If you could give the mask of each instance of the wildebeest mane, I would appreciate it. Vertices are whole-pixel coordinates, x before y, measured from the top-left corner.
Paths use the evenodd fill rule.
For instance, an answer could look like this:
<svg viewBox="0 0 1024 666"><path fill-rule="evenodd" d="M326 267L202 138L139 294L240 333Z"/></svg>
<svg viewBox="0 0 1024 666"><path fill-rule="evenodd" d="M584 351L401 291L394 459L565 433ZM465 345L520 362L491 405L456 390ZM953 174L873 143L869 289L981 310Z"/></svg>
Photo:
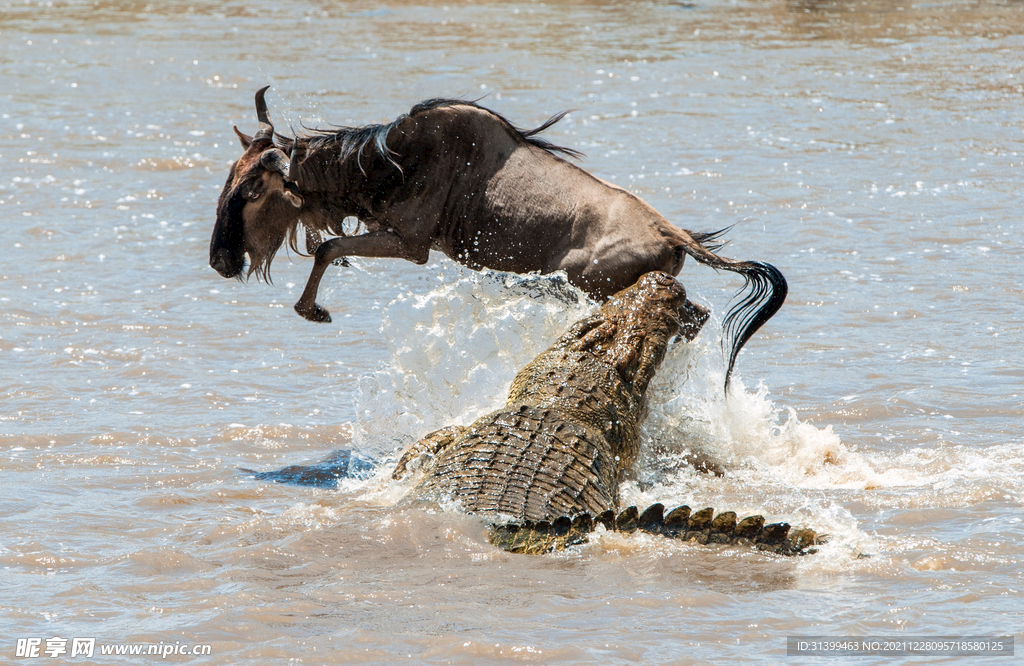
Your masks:
<svg viewBox="0 0 1024 666"><path fill-rule="evenodd" d="M386 144L387 137L390 132L405 116L404 115L387 124L373 124L357 127L338 126L330 129L322 129L318 128L308 129L306 135L299 138L306 139L309 150L317 150L334 148L338 150L338 160L343 161L355 155L359 159L367 147L372 145L379 154L391 160L391 153Z"/></svg>
<svg viewBox="0 0 1024 666"><path fill-rule="evenodd" d="M536 136L564 118L570 111L564 111L554 115L537 128L526 130L518 127L500 114L479 105L475 101L444 98L432 98L414 105L408 114L404 114L389 123L379 124L370 124L358 127L336 126L329 129L311 128L299 139L305 139L310 150L328 149L335 146L338 151L338 160L343 161L355 155L358 161L368 147L372 147L384 158L398 166L393 157L393 153L387 146L387 136L403 120L434 109L456 106L468 106L484 111L493 116L523 141L552 154L561 154L575 158L581 157L582 153L571 148L557 145Z"/></svg>

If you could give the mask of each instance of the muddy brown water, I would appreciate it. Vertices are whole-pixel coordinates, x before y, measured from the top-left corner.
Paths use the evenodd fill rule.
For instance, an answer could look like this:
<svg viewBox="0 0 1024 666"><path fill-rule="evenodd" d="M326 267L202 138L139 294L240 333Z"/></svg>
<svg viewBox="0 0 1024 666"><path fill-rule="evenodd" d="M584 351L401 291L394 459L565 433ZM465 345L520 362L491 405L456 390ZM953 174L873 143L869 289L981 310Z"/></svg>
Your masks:
<svg viewBox="0 0 1024 666"><path fill-rule="evenodd" d="M1020 222L1024 143L1024 7L1018 2L797 2L301 3L254 0L244 3L0 2L0 571L0 661L14 660L17 638L96 637L98 643L210 643L211 656L168 660L219 664L768 662L783 657L788 635L1021 635L1024 372ZM291 313L311 262L281 253L270 285L223 280L206 264L215 201L239 147L230 126L254 131L253 92L268 83L271 116L280 128L387 121L429 96L476 98L525 127L575 108L547 137L586 153L582 166L637 193L682 227L705 231L733 225L727 255L773 262L790 280L789 302L741 354L730 398L721 396L720 318L739 280L688 264L681 276L690 292L718 316L691 347L674 349L656 381L642 462L622 491L627 501L713 506L821 528L834 538L814 557L791 559L608 534L581 548L544 558L509 555L488 546L477 518L399 504L403 490L374 476L323 489L261 482L239 469L270 470L352 447L386 471L395 449L441 424L467 421L499 404L514 372L591 306L564 300L550 282L473 273L435 255L429 265L363 260L329 272L319 299L336 317L332 325L312 325ZM682 462L695 452L719 462L726 476L709 479ZM125 664L129 657L100 656L93 663Z"/></svg>

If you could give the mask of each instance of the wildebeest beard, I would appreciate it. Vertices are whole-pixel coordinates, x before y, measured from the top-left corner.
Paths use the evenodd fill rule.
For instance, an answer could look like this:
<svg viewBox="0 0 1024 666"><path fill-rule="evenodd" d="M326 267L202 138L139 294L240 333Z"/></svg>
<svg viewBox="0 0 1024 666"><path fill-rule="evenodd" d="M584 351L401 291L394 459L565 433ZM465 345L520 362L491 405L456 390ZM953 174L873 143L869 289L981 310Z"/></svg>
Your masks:
<svg viewBox="0 0 1024 666"><path fill-rule="evenodd" d="M634 194L595 177L559 156L579 154L535 137L565 115L557 115L534 130L520 130L503 117L472 102L436 99L422 103L390 123L319 131L292 138L273 133L261 89L255 97L260 130L251 138L236 130L246 150L235 166L223 193L211 245L210 264L227 278L243 274L245 253L251 258L247 274L269 281L272 256L285 243L298 254L298 225L306 229L306 250L315 253L315 262L295 311L313 321L330 322L330 314L316 303L317 289L329 265L350 256L400 258L423 265L433 248L465 266L521 273L565 271L570 282L600 301L636 282L645 273L658 270L677 276L687 255L708 266L742 274L745 283L739 300L723 320L728 354L726 386L738 354L748 339L782 306L787 290L786 280L773 265L756 261L740 261L718 256L720 232L693 233L671 224ZM366 232L346 237L341 228L345 217L356 217ZM320 244L321 234L337 236Z"/></svg>
<svg viewBox="0 0 1024 666"><path fill-rule="evenodd" d="M268 206L282 209L278 215L268 214L283 223L259 225L258 230L246 230L244 248L251 262L247 270L247 276L255 275L257 279L266 282L272 282L270 271L271 265L279 249L286 244L289 249L299 255L307 255L298 247L298 241L300 221L293 211L284 210L288 204L275 204L268 202Z"/></svg>

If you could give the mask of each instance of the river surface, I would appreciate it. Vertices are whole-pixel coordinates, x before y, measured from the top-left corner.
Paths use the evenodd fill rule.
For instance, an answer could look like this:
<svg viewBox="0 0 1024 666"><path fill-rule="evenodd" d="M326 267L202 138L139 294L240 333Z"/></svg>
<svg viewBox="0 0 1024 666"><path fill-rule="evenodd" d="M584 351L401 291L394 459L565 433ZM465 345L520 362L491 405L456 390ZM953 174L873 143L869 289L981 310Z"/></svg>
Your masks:
<svg viewBox="0 0 1024 666"><path fill-rule="evenodd" d="M14 661L18 638L96 637L96 657L43 656L27 663L137 663L140 658L99 655L101 643L210 644L209 657L169 656L168 662L221 664L615 664L766 663L786 658L786 636L1024 636L1024 435L1024 228L1024 6L1019 2L781 1L471 3L409 2L0 2L0 661ZM291 311L312 262L281 252L270 284L221 279L206 263L216 200L239 146L231 125L254 133L253 92L265 84L277 129L387 121L429 97L477 98L522 126L535 126L562 109L574 109L546 138L586 153L581 166L637 193L679 226L705 231L733 225L724 255L773 262L790 280L789 300L739 357L732 393L722 397L721 317L741 280L688 263L681 276L691 296L717 313L693 345L674 348L653 385L642 460L622 492L625 502L707 505L813 527L832 537L814 556L784 559L737 549L717 550L645 536L600 535L589 544L549 556L512 556L487 544L480 519L397 504L405 488L385 482L396 450L442 424L466 422L501 405L513 373L594 305L558 298L550 280L474 273L434 253L426 267L396 260L360 260L329 271L318 301L334 313L332 325L307 323ZM318 460L338 449L352 449L377 466L377 474L329 489L259 481L249 473ZM688 452L713 459L726 474L706 476L681 461ZM875 658L856 663L952 663L956 657Z"/></svg>

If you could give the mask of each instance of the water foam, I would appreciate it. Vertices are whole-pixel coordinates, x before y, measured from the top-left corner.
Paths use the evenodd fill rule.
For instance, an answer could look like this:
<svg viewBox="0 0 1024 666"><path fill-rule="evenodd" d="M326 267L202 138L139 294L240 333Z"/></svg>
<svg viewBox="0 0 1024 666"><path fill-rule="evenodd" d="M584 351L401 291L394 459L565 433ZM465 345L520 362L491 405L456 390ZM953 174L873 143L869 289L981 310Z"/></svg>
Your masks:
<svg viewBox="0 0 1024 666"><path fill-rule="evenodd" d="M717 320L709 323L694 343L671 347L649 391L650 412L644 428L646 467L640 470L641 479L658 482L665 470L695 460L715 470L749 478L752 482L771 481L802 488L866 488L900 484L903 479L878 473L866 457L849 449L829 425L820 428L800 420L793 408L776 406L764 384L749 392L739 377L734 376L727 396L722 389L725 365L719 346L720 328Z"/></svg>

